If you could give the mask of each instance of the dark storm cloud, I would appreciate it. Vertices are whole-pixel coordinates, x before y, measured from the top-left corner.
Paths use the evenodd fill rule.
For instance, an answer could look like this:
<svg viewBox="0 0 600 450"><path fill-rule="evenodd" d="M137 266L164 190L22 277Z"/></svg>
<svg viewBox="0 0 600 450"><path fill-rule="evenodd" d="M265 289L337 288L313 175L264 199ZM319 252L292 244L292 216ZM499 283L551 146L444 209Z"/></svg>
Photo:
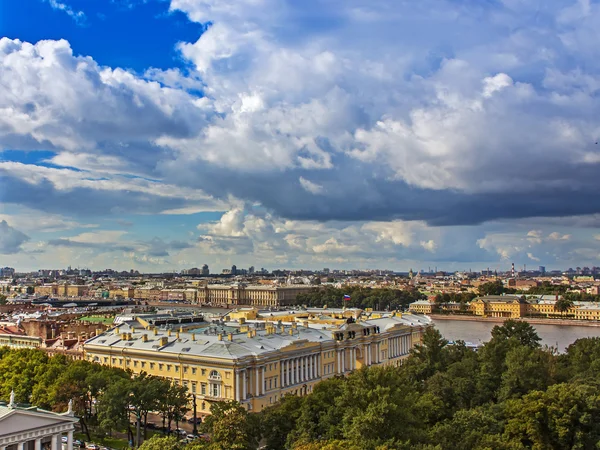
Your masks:
<svg viewBox="0 0 600 450"><path fill-rule="evenodd" d="M29 236L12 227L3 219L0 223L0 254L13 254L21 251L21 245L30 240Z"/></svg>

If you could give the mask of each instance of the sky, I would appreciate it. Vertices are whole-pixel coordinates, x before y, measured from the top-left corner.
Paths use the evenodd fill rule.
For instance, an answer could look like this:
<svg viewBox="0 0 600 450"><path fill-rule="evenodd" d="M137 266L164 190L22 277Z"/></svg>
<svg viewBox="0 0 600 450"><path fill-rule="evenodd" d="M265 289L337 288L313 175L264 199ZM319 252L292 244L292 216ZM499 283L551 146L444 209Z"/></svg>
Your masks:
<svg viewBox="0 0 600 450"><path fill-rule="evenodd" d="M585 0L145 0L0 0L0 265L23 270L72 267L160 272L209 265L213 273L231 266L277 268L357 268L473 270L508 270L513 261L518 268L600 266L600 45L600 1Z"/></svg>

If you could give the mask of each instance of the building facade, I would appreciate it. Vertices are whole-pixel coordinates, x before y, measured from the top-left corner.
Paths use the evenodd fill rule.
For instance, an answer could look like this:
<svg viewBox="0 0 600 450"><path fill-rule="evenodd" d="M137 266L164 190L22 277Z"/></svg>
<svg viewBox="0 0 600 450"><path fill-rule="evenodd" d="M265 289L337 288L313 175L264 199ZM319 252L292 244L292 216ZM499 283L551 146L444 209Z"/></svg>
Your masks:
<svg viewBox="0 0 600 450"><path fill-rule="evenodd" d="M42 448L48 448L52 450L73 450L73 435L78 419L72 415L71 407L65 414L59 414L32 407L20 407L14 403L14 394L11 394L11 401L7 404L0 404L0 450L42 450ZM61 442L64 435L67 439L65 445Z"/></svg>
<svg viewBox="0 0 600 450"><path fill-rule="evenodd" d="M197 302L203 304L210 304L214 306L232 306L239 305L275 307L288 306L296 304L296 298L300 293L307 292L316 287L312 286L301 285L297 286L247 286L243 284L238 284L234 285L206 285L198 288L197 297Z"/></svg>
<svg viewBox="0 0 600 450"><path fill-rule="evenodd" d="M315 384L330 377L347 374L354 370L375 365L399 365L409 354L411 348L421 341L424 330L430 325L429 320L421 316L410 315L403 317L390 315L385 317L355 321L350 319L341 325L329 326L323 323L311 323L307 321L287 323L264 320L247 321L241 318L236 322L219 322L215 324L204 324L153 326L152 320L140 318L125 323L87 341L84 346L86 359L97 363L163 377L186 387L196 397L198 414L202 416L209 414L212 401L237 400L250 411L257 412L274 403L287 394L304 395L311 392Z"/></svg>

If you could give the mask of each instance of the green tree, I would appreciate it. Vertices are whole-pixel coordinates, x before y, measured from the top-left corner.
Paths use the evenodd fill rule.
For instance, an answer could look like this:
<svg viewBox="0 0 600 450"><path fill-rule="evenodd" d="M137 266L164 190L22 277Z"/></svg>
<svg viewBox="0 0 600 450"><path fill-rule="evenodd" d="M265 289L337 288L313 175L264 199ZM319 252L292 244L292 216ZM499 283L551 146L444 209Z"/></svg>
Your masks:
<svg viewBox="0 0 600 450"><path fill-rule="evenodd" d="M507 353L506 360L506 367L502 376L502 380L499 392L499 398L501 401L506 399L519 397L535 390L545 390L552 382L552 363L553 359L551 354L540 349L521 345L513 348Z"/></svg>
<svg viewBox="0 0 600 450"><path fill-rule="evenodd" d="M538 335L534 327L524 321L516 321L512 319L509 319L504 322L502 326L495 326L492 330L492 341L515 340L520 344L534 348L539 347L541 339Z"/></svg>
<svg viewBox="0 0 600 450"><path fill-rule="evenodd" d="M528 394L521 399L508 401L505 406L507 422L504 433L505 439L515 444L521 444L524 448L565 450L570 449L586 449L597 448L597 444L600 440L600 399L597 386L560 384L551 386L547 392L535 391Z"/></svg>
<svg viewBox="0 0 600 450"><path fill-rule="evenodd" d="M156 435L151 438L143 443L139 448L139 450L184 450L185 447L173 436L167 436L163 437Z"/></svg>
<svg viewBox="0 0 600 450"><path fill-rule="evenodd" d="M573 300L569 299L570 298L563 297L556 301L554 306L555 310L560 312L563 317L564 313L568 311L572 308L574 304Z"/></svg>
<svg viewBox="0 0 600 450"><path fill-rule="evenodd" d="M285 395L277 405L265 409L260 415L261 433L264 440L267 450L275 450L284 449L286 444L287 436L293 431L300 416L300 410L303 402L303 398L295 395Z"/></svg>
<svg viewBox="0 0 600 450"><path fill-rule="evenodd" d="M108 431L110 435L115 430L121 430L126 429L129 425L129 400L131 388L131 380L125 379L120 379L112 382L100 398L97 404L98 423L102 429Z"/></svg>
<svg viewBox="0 0 600 450"><path fill-rule="evenodd" d="M213 403L211 407L211 414L206 420L203 426L206 430L211 435L212 441L210 448L216 450L249 450L255 447L256 443L255 439L257 430L253 430L251 422L248 417L248 412L238 403L233 401Z"/></svg>
<svg viewBox="0 0 600 450"><path fill-rule="evenodd" d="M478 288L479 295L483 296L490 295L502 295L505 291L504 287L501 281L497 280L498 281L492 281L481 284Z"/></svg>

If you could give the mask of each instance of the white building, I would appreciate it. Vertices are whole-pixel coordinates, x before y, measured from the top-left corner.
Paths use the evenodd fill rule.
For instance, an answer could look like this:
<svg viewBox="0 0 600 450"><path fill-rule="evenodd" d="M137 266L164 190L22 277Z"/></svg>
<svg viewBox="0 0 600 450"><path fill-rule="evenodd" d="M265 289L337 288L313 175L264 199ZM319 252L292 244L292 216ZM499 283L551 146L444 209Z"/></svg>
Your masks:
<svg viewBox="0 0 600 450"><path fill-rule="evenodd" d="M73 438L74 426L79 420L73 416L71 405L68 411L62 414L50 412L33 407L18 407L14 401L14 394L11 394L11 400L9 404L0 404L0 450L41 450L46 448L52 450L62 450L63 435L66 439L66 450L73 450Z"/></svg>

